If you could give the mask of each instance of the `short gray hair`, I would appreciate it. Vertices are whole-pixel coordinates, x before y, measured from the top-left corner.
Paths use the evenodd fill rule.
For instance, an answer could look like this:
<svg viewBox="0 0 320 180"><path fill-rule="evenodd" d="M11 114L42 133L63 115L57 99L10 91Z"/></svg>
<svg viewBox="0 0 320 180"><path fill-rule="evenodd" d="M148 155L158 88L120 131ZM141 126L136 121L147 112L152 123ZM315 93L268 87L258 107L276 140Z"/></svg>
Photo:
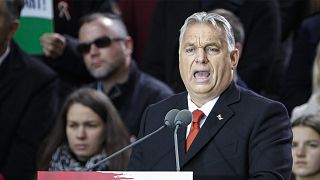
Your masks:
<svg viewBox="0 0 320 180"><path fill-rule="evenodd" d="M182 26L180 30L179 45L179 53L180 51L183 37L188 26L192 24L201 23L210 23L214 26L212 27L217 27L217 26L223 29L225 33L228 46L228 51L231 52L235 47L235 42L233 32L231 26L227 20L222 16L215 13L197 12L199 13L195 13L187 18L185 21L184 25Z"/></svg>
<svg viewBox="0 0 320 180"><path fill-rule="evenodd" d="M117 31L120 35L121 36L125 37L128 36L128 32L126 26L123 21L121 17L121 16L115 14L109 13L104 13L96 12L98 13L94 13L83 16L80 20L80 26L85 25L83 24L89 23L96 20L100 18L105 18L109 19L114 23L113 27L116 28Z"/></svg>

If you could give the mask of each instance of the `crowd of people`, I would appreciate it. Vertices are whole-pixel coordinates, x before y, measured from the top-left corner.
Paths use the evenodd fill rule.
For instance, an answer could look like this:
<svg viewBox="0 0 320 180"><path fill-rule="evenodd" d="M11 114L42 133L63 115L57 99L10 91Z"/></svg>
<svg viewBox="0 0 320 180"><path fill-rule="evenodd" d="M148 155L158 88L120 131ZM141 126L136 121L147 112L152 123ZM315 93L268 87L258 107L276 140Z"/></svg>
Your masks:
<svg viewBox="0 0 320 180"><path fill-rule="evenodd" d="M163 125L165 115L172 109L192 111L192 123L178 129L180 163L182 171L193 171L194 179L230 178L235 179L278 179L311 180L320 179L320 3L313 0L304 1L294 0L285 1L275 0L198 0L194 1L166 0L52 0L54 16L54 31L43 34L39 40L44 54L37 55L26 52L12 39L19 27L19 19L26 0L2 0L0 4L0 133L0 180L35 179L37 170L56 171L110 171L174 171L176 167L172 129L167 128L146 141L104 163L96 164L111 154L154 131Z"/></svg>

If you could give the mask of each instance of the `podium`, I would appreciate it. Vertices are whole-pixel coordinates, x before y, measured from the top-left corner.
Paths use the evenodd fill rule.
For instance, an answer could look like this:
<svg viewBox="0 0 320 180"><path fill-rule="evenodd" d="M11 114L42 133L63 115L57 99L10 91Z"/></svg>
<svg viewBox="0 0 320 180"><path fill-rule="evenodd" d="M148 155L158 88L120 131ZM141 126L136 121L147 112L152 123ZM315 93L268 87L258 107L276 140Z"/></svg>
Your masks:
<svg viewBox="0 0 320 180"><path fill-rule="evenodd" d="M133 180L192 180L193 178L193 173L191 172L183 171L185 172L165 171L98 171L96 172L92 171L86 172L64 171L38 171L37 175L37 179L40 180L128 180L132 179Z"/></svg>

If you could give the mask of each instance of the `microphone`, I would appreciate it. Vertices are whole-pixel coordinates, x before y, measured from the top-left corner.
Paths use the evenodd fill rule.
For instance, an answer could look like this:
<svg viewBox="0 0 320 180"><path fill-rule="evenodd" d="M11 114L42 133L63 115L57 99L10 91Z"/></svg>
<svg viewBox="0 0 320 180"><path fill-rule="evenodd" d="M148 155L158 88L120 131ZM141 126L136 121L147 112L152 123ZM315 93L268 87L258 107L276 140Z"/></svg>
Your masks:
<svg viewBox="0 0 320 180"><path fill-rule="evenodd" d="M176 170L179 171L180 171L179 157L178 142L177 135L177 131L179 127L186 127L192 120L192 114L189 110L185 109L183 110L181 110L176 116L174 122L175 127L174 134L174 142L175 148L176 166Z"/></svg>
<svg viewBox="0 0 320 180"><path fill-rule="evenodd" d="M171 127L171 128L175 126L174 120L179 111L178 109L171 109L166 115L164 121L164 125L163 125L159 128L153 132L143 137L127 146L126 146L118 151L117 151L109 156L102 160L90 167L85 170L89 171L92 170L99 165L110 160L114 157L121 153L138 144L152 136L160 131L166 127Z"/></svg>
<svg viewBox="0 0 320 180"><path fill-rule="evenodd" d="M175 118L179 112L179 110L177 109L173 109L171 110L167 113L165 117L164 122L167 127L171 128L175 127L175 123L174 122Z"/></svg>
<svg viewBox="0 0 320 180"><path fill-rule="evenodd" d="M176 126L184 127L191 123L192 119L192 114L189 110L185 109L183 110L181 110L176 116L174 120L175 127Z"/></svg>

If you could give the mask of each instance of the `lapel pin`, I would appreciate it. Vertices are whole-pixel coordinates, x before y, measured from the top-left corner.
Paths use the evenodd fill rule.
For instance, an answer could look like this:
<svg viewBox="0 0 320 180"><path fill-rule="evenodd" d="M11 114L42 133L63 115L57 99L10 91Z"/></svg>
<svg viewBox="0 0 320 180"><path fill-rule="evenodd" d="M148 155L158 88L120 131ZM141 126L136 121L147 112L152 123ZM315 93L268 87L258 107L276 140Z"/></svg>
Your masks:
<svg viewBox="0 0 320 180"><path fill-rule="evenodd" d="M217 118L220 120L224 119L223 118L220 113L218 116L217 114Z"/></svg>

